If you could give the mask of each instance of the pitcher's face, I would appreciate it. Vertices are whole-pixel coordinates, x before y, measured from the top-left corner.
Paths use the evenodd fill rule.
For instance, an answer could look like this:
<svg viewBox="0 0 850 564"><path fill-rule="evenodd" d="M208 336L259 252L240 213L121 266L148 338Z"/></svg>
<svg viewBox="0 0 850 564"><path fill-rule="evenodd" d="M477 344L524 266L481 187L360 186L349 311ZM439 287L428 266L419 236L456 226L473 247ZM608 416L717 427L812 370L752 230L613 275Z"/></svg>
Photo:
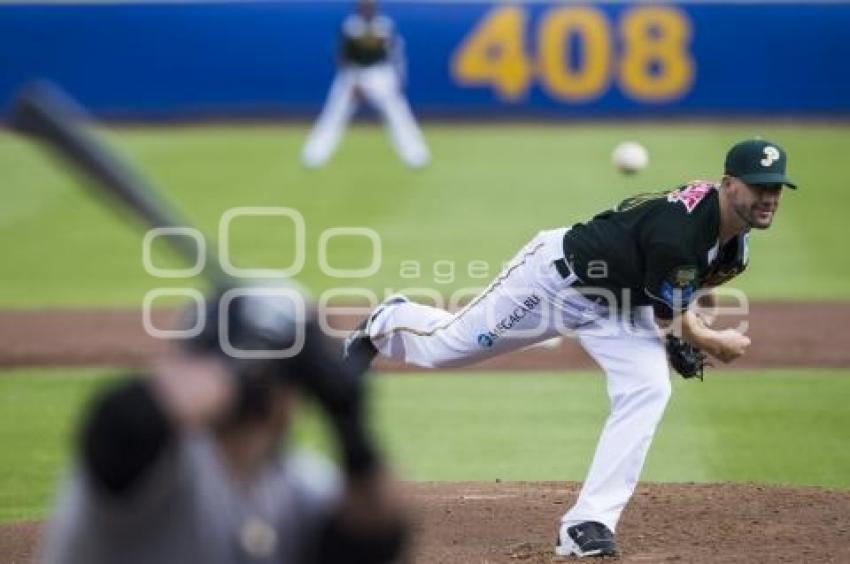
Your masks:
<svg viewBox="0 0 850 564"><path fill-rule="evenodd" d="M746 223L749 227L757 229L767 229L771 224L778 208L782 192L782 184L748 184L735 177L727 177L733 209L740 219Z"/></svg>

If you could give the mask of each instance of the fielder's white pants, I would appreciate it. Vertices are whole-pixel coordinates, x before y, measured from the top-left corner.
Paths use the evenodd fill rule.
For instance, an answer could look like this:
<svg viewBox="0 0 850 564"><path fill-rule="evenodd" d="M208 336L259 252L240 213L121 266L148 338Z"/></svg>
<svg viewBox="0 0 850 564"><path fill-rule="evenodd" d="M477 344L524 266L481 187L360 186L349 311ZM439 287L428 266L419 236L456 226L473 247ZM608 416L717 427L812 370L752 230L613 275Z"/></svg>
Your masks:
<svg viewBox="0 0 850 564"><path fill-rule="evenodd" d="M317 167L326 163L335 151L346 127L358 106L358 90L379 112L389 133L391 141L397 153L408 166L419 167L426 165L430 159L430 152L403 95L395 69L389 64L379 64L366 67L346 67L337 72L324 107L306 142L301 158L306 166Z"/></svg>
<svg viewBox="0 0 850 564"><path fill-rule="evenodd" d="M453 314L441 309L409 302L386 307L370 327L370 336L381 354L394 360L425 367L458 367L476 362L566 333L575 333L582 346L605 371L610 402L610 413L599 440L591 466L576 503L562 518L562 522L572 524L590 520L602 522L613 531L623 509L634 491L653 436L664 411L671 392L666 352L657 331L651 306L637 307L626 320L586 297L570 286L576 281L574 275L564 280L552 262L563 257L562 241L566 228L540 233L515 256L493 283L463 309Z"/></svg>

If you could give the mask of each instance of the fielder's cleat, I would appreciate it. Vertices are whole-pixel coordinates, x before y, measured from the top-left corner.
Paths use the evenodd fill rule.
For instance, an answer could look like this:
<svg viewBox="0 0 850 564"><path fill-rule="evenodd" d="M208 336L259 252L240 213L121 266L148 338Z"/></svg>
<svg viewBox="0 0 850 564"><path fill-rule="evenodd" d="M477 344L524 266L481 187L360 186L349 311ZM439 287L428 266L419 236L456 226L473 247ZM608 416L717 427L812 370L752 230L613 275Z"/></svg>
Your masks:
<svg viewBox="0 0 850 564"><path fill-rule="evenodd" d="M593 521L588 521L573 526L561 525L555 548L555 555L560 556L595 557L618 556L614 533L603 524Z"/></svg>
<svg viewBox="0 0 850 564"><path fill-rule="evenodd" d="M378 352L369 335L371 326L374 321L387 306L409 301L404 296L396 295L389 298L381 304L352 331L345 340L343 344L342 359L347 362L353 361L362 362L368 366L376 356Z"/></svg>

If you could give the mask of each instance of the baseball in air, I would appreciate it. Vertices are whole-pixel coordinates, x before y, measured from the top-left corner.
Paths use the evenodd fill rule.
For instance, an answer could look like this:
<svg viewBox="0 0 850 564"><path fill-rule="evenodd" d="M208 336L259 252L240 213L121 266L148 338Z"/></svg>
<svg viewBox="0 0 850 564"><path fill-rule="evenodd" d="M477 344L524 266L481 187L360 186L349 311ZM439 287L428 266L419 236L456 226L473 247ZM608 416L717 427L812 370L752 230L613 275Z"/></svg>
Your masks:
<svg viewBox="0 0 850 564"><path fill-rule="evenodd" d="M628 141L618 144L614 149L612 155L612 163L619 171L625 174L631 174L636 173L646 168L649 162L649 156L645 147L639 143Z"/></svg>

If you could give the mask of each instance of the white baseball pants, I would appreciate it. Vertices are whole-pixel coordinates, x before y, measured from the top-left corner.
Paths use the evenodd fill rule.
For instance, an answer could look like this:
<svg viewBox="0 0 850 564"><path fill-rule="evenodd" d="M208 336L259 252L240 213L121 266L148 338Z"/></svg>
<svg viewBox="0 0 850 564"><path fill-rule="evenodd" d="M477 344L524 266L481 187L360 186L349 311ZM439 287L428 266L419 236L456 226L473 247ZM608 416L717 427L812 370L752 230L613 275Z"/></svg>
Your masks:
<svg viewBox="0 0 850 564"><path fill-rule="evenodd" d="M664 411L671 392L666 352L657 331L651 306L637 307L628 319L622 319L571 287L577 280L572 274L566 280L554 267L554 261L563 257L562 243L566 228L540 233L517 254L494 281L462 310L453 314L441 309L409 302L387 306L372 323L369 334L381 354L394 360L429 368L457 367L470 364L562 334L574 333L583 347L605 372L610 403L610 413L601 435L587 476L575 505L562 517L562 522L572 524L590 520L599 521L615 531L621 513L634 491L654 433Z"/></svg>
<svg viewBox="0 0 850 564"><path fill-rule="evenodd" d="M416 168L426 165L430 159L430 152L403 95L395 69L388 62L367 67L346 67L337 72L324 107L306 142L302 155L302 162L309 167L320 167L328 161L338 146L344 131L358 105L358 91L378 110L389 133L391 141L397 153L408 166Z"/></svg>

